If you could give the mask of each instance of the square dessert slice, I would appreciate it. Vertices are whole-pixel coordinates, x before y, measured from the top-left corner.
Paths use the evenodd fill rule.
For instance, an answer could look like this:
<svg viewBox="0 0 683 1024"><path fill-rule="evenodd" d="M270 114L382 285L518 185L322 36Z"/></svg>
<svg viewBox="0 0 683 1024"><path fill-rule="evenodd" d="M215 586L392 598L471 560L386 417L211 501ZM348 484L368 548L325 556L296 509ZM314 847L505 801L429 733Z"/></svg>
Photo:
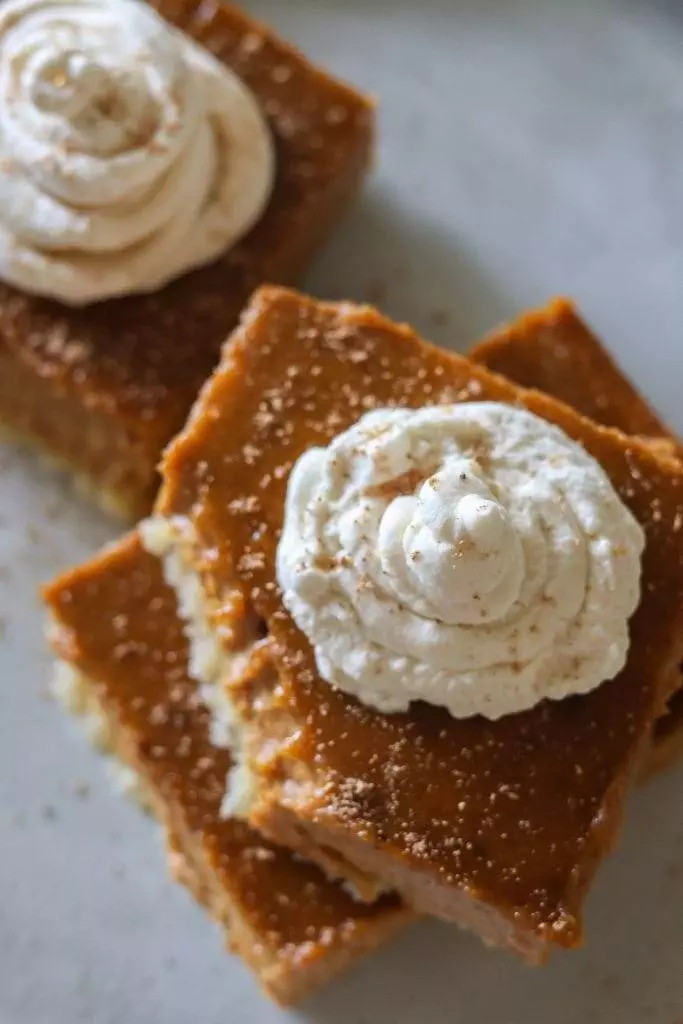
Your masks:
<svg viewBox="0 0 683 1024"><path fill-rule="evenodd" d="M221 819L219 811L230 763L229 752L215 748L210 741L208 716L187 673L186 643L177 615L174 595L164 584L157 560L144 552L134 534L90 562L55 581L44 594L51 612L51 641L59 658L59 688L70 709L95 720L99 740L136 776L145 799L169 831L169 860L176 875L226 930L231 947L245 958L270 994L282 1003L294 1003L398 929L410 916L389 896L372 907L355 902L341 886L327 880L318 869L267 842L241 821Z"/></svg>
<svg viewBox="0 0 683 1024"><path fill-rule="evenodd" d="M614 430L600 427L548 396L520 388L462 358L436 349L369 308L321 303L272 287L256 293L186 428L165 455L157 517L143 529L146 546L163 557L194 641L193 672L214 687L213 709L242 760L232 780L232 803L254 826L358 884L369 875L397 889L414 908L471 927L490 943L508 946L539 963L554 945L575 946L581 937L581 907L595 869L616 838L627 790L651 739L653 724L671 693L683 648L683 479L679 463ZM447 709L420 699L400 713L384 713L325 681L319 669L322 659L284 606L276 569L291 469L314 449L345 437L342 461L327 447L324 479L314 467L306 479L313 486L337 472L344 487L350 458L367 456L389 435L373 421L363 444L353 449L348 431L368 409L422 410L421 423L439 418L441 404L459 415L474 401L469 428L477 437L476 418L494 415L513 422L517 416L565 440L583 468L575 479L600 479L611 494L609 508L632 540L604 547L602 530L575 537L570 520L580 512L561 492L555 501L564 541L549 526L548 564L570 550L610 553L615 582L610 599L593 604L593 586L604 570L592 560L577 614L608 615L623 601L638 606L622 634L629 657L619 674L587 693L550 700L492 720L480 714L457 718ZM373 560L374 526L365 536L365 516L423 487L423 466L417 479L409 472L367 493L350 518L335 524L342 560L301 544L301 564L316 586L356 570L344 553L345 542L364 544L363 558ZM350 623L366 625L362 612L349 620L344 597L324 610L339 626L329 626L325 656L331 663ZM576 579L551 574L548 588L537 591L542 622L575 588ZM619 577L636 529L644 545L640 601L630 578ZM247 654L265 634L273 669L254 682ZM547 669L569 684L578 683L582 663L558 657ZM514 657L499 696L506 701L516 695L525 666ZM470 480L492 460L489 443L469 452ZM593 617L585 621L600 656L615 652L610 631L592 633ZM322 498L320 506L306 502L306 516L342 514L347 507ZM396 688L412 681L412 661L392 661ZM378 594L373 578L358 576L355 600ZM548 477L567 470L567 459L551 453L546 461ZM491 658L489 642L473 649L457 634L469 658ZM468 695L476 698L498 674L482 673ZM389 630L399 652L412 640L412 621L406 635ZM347 646L343 666L350 676L359 663ZM375 645L380 643L384 619L371 623ZM515 432L510 437L510 451L527 451ZM493 517L493 536L508 528ZM519 638L505 634L515 655ZM404 622L405 604L391 605ZM528 475L539 488L543 472ZM382 540L382 557L395 557Z"/></svg>
<svg viewBox="0 0 683 1024"><path fill-rule="evenodd" d="M28 294L8 284L0 284L0 425L9 433L35 442L43 453L69 468L102 506L133 519L149 512L158 484L156 465L162 448L184 422L199 388L218 360L219 350L254 287L264 281L293 282L301 275L358 188L370 161L373 130L373 110L365 98L330 77L248 15L218 0L156 0L151 6L230 68L251 93L268 122L275 148L276 167L271 197L256 225L219 260L184 275L153 294L126 296L78 308Z"/></svg>
<svg viewBox="0 0 683 1024"><path fill-rule="evenodd" d="M660 419L614 361L598 338L581 318L572 303L565 299L556 299L543 308L524 315L513 323L497 330L468 352L469 358L523 386L540 390L572 406L582 415L631 435L640 434L653 439L653 444L680 457L683 450L677 438ZM643 766L643 775L647 777L670 766L683 754L683 690L679 686L656 725L652 748Z"/></svg>

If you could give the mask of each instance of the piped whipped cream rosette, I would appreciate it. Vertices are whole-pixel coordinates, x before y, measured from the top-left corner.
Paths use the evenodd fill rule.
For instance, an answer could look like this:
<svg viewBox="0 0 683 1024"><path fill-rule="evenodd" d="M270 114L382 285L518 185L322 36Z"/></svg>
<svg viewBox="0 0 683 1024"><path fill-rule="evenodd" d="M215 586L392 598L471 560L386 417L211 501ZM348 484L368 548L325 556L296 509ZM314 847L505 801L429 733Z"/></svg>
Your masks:
<svg viewBox="0 0 683 1024"><path fill-rule="evenodd" d="M130 293L155 291L171 280L222 255L254 225L268 201L274 177L274 152L269 130L255 99L238 78L206 51L137 0L7 0L0 7L0 277L23 290L78 305Z"/></svg>
<svg viewBox="0 0 683 1024"><path fill-rule="evenodd" d="M540 701L588 692L623 669L629 646L628 620L639 603L641 557L645 543L643 530L620 499L601 466L561 430L521 408L486 402L410 410L388 409L372 411L324 449L310 449L298 461L291 474L276 569L286 608L313 646L319 672L325 680L384 712L399 712L418 700L445 707L457 718L481 714L492 719L532 707Z"/></svg>

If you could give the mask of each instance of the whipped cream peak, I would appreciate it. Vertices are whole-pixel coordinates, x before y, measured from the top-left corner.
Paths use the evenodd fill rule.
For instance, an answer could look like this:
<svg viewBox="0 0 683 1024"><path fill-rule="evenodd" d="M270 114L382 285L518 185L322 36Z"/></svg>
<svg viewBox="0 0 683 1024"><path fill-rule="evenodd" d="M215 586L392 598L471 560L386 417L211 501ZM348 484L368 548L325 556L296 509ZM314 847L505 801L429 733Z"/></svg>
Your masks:
<svg viewBox="0 0 683 1024"><path fill-rule="evenodd" d="M108 67L96 52L91 56L85 51L67 50L57 55L39 56L28 74L33 79L29 94L32 103L39 112L68 122L74 135L80 136L82 146L98 156L110 156L122 151L134 141L150 135L158 123L160 113L158 105L148 91L143 74L138 71L123 71Z"/></svg>
<svg viewBox="0 0 683 1024"><path fill-rule="evenodd" d="M397 593L408 592L437 618L447 623L480 623L497 619L511 605L520 586L524 570L522 545L504 507L479 475L477 462L456 457L447 460L443 468L428 479L415 495L402 497L392 502L383 515L378 537L380 564L388 580L394 581Z"/></svg>
<svg viewBox="0 0 683 1024"><path fill-rule="evenodd" d="M268 127L253 95L228 68L138 0L6 0L0 7L0 277L25 291L45 295L75 306L130 293L156 291L173 279L224 254L247 232L262 214L272 188L275 166L274 148Z"/></svg>
<svg viewBox="0 0 683 1024"><path fill-rule="evenodd" d="M600 465L559 429L523 409L497 403L473 403L416 410L374 410L325 448L308 450L296 463L290 480L276 568L285 606L313 646L322 678L384 711L401 711L415 699L445 706L456 718L479 714L494 718L533 706L541 700L586 692L621 671L629 648L628 620L638 604L643 531L619 498Z"/></svg>

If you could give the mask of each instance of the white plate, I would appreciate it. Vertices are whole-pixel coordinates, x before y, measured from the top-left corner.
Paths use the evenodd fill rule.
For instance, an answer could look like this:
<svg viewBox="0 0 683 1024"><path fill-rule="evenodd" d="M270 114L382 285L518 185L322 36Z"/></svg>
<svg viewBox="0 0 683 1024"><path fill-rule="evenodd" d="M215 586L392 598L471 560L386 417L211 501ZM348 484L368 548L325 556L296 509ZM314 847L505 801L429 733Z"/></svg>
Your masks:
<svg viewBox="0 0 683 1024"><path fill-rule="evenodd" d="M380 97L382 148L374 181L310 278L320 295L371 298L441 343L461 347L497 322L560 291L570 294L670 422L683 431L680 385L683 374L683 10L675 0L455 0L292 2L260 0L249 5L314 57ZM575 954L558 955L545 971L532 971L445 926L422 924L289 1017L267 1003L243 965L223 953L219 937L182 890L166 881L157 829L111 791L101 763L45 696L50 667L43 645L36 585L70 563L84 559L116 531L59 487L57 480L24 456L3 450L0 472L0 614L6 629L0 645L0 1024L267 1024L292 1018L328 1024L595 1024L677 1024L683 1013L683 771L675 772L634 796L621 852L603 868L590 902L587 947Z"/></svg>

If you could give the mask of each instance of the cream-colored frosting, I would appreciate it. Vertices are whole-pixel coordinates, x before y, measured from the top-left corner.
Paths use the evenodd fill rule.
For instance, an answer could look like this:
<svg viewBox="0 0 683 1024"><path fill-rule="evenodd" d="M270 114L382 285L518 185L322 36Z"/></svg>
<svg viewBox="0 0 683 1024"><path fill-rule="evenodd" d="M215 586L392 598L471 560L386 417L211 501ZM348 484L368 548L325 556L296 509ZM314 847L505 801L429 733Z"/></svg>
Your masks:
<svg viewBox="0 0 683 1024"><path fill-rule="evenodd" d="M369 413L324 449L311 449L300 458L291 474L276 568L285 606L313 646L320 674L325 680L384 712L402 711L415 699L446 707L455 718L481 714L492 719L529 708L545 698L557 699L589 691L620 672L629 647L628 621L638 602L644 531L622 503L599 464L559 429L521 408L496 403L473 403L413 410L381 409Z"/></svg>
<svg viewBox="0 0 683 1024"><path fill-rule="evenodd" d="M274 177L274 151L269 129L253 96L238 78L208 52L160 18L149 6L136 0L5 0L0 7L0 278L28 292L48 296L76 306L130 293L155 291L173 279L224 254L253 226L267 204Z"/></svg>

